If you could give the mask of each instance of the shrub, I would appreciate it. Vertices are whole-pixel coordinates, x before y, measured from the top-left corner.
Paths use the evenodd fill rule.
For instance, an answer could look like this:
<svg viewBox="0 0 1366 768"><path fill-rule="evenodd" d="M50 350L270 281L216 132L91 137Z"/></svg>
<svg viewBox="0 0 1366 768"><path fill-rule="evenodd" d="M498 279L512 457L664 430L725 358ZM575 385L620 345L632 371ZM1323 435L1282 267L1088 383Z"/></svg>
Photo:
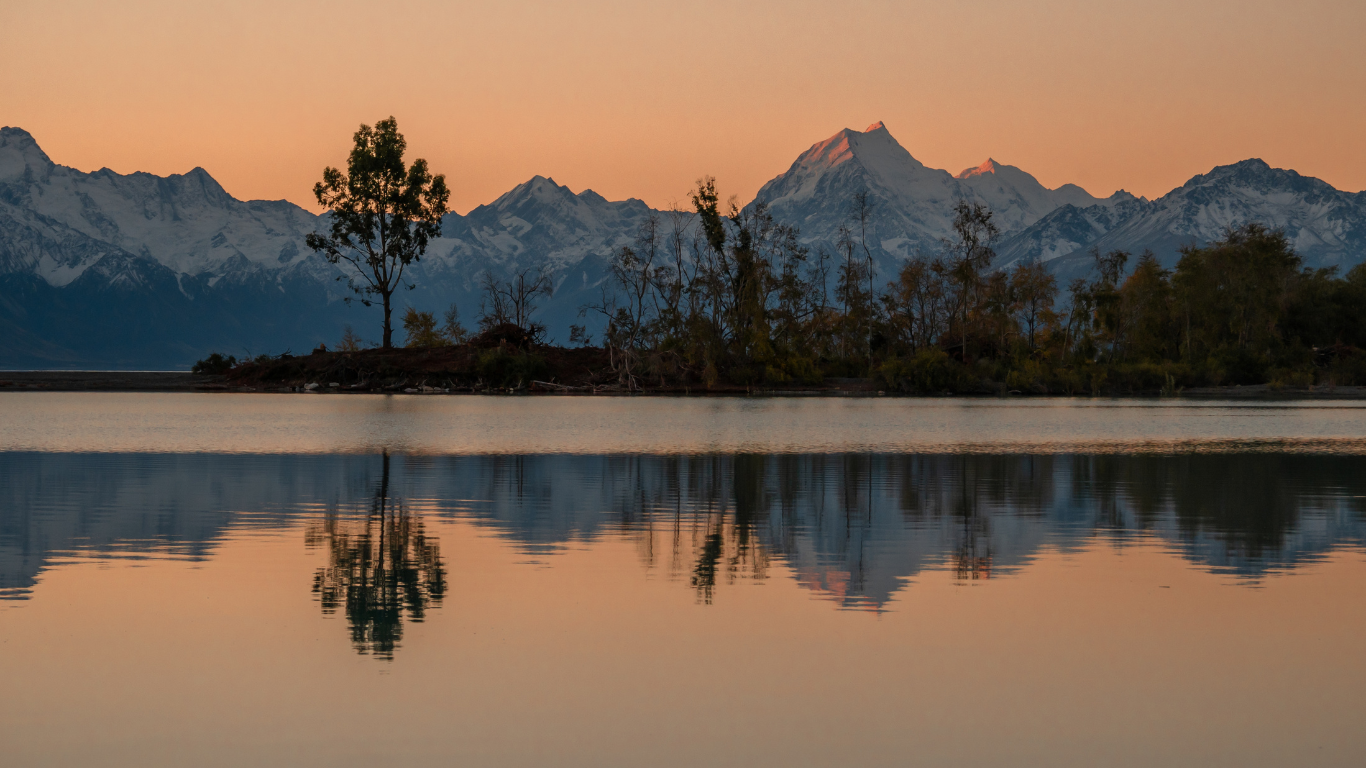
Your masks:
<svg viewBox="0 0 1366 768"><path fill-rule="evenodd" d="M1286 368L1275 368L1270 371L1268 384L1274 389L1280 389L1286 387L1308 387L1314 383L1314 372L1307 370L1297 370Z"/></svg>
<svg viewBox="0 0 1366 768"><path fill-rule="evenodd" d="M1325 383L1341 386L1357 386L1366 385L1366 353L1350 348L1345 354L1339 354L1325 373L1324 377Z"/></svg>
<svg viewBox="0 0 1366 768"><path fill-rule="evenodd" d="M479 377L492 386L504 387L524 384L533 379L544 379L549 377L549 366L541 356L528 353L512 353L500 346L480 353L476 362L476 371Z"/></svg>
<svg viewBox="0 0 1366 768"><path fill-rule="evenodd" d="M972 388L971 376L967 370L940 348L919 350L911 359L890 358L879 367L878 371L887 386L903 391L924 393L950 391L964 391Z"/></svg>
<svg viewBox="0 0 1366 768"><path fill-rule="evenodd" d="M235 356L224 356L216 352L196 362L192 368L192 374L218 375L225 374L238 364Z"/></svg>
<svg viewBox="0 0 1366 768"><path fill-rule="evenodd" d="M1222 374L1218 383L1244 385L1260 384L1267 382L1267 361L1263 356L1249 350L1236 348L1225 348L1216 353L1213 362Z"/></svg>
<svg viewBox="0 0 1366 768"><path fill-rule="evenodd" d="M403 325L406 336L406 348L425 348L443 346L448 342L436 328L436 321L432 313L419 311L409 306L404 316Z"/></svg>
<svg viewBox="0 0 1366 768"><path fill-rule="evenodd" d="M351 325L347 324L344 328L344 332L342 337L336 348L339 352L358 352L362 347L362 343L359 337L355 333Z"/></svg>

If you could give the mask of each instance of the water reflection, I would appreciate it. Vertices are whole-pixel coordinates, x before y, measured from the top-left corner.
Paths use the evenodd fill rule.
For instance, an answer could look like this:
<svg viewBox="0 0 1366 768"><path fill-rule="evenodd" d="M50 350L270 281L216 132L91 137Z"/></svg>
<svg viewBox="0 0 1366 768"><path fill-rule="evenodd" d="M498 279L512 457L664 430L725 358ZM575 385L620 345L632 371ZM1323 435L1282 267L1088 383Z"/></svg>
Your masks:
<svg viewBox="0 0 1366 768"><path fill-rule="evenodd" d="M333 509L308 526L304 540L309 547L326 547L327 565L316 569L312 591L318 596L325 614L334 614L339 606L343 607L351 632L352 642L358 652L391 659L401 638L404 615L412 622L422 622L428 608L440 605L445 592L445 571L436 538L427 534L422 519L412 514L402 500L390 500L391 458L386 452L381 459L381 472L368 513L360 520L343 519Z"/></svg>
<svg viewBox="0 0 1366 768"><path fill-rule="evenodd" d="M1201 568L1233 574L1249 585L1270 571L1293 569L1338 548L1362 546L1366 458L1285 454L1098 455L732 454L685 456L290 456L0 453L0 589L10 596L26 596L49 562L70 555L205 558L230 526L265 528L304 525L308 544L325 557L312 586L325 612L342 611L357 649L388 658L399 645L403 621L419 621L446 594L445 567L429 525L436 519L469 519L507 539L531 558L553 564L556 553L575 543L609 537L634 543L644 568L692 589L701 603L717 600L726 584L742 579L790 578L841 607L879 610L927 568L944 568L964 581L1009 577L1046 547L1075 550L1100 537L1121 547L1138 538L1156 539Z"/></svg>

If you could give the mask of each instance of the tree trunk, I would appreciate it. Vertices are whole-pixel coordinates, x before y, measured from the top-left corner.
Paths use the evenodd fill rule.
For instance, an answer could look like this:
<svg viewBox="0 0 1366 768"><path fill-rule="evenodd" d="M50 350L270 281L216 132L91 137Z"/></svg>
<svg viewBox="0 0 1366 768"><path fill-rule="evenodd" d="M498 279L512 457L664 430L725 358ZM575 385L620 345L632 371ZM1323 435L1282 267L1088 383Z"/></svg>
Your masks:
<svg viewBox="0 0 1366 768"><path fill-rule="evenodd" d="M382 293L383 307L383 338L382 347L387 350L392 348L391 302L391 295L388 293Z"/></svg>

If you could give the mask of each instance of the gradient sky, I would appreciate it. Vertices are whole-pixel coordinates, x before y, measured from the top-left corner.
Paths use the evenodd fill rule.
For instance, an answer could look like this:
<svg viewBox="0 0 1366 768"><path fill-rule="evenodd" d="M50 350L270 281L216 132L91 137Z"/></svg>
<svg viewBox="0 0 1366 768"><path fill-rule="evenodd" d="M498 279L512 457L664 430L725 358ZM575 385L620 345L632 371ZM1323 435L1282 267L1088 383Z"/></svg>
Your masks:
<svg viewBox="0 0 1366 768"><path fill-rule="evenodd" d="M683 198L699 174L717 175L723 193L747 199L808 147L844 127L859 129L879 119L912 154L926 164L957 172L990 157L1029 171L1049 187L1072 181L1101 196L1120 188L1154 198L1211 167L1255 156L1355 192L1366 187L1366 7L1361 0L1066 1L668 2L585 0L577 2L256 2L2 0L0 7L0 124L27 128L55 161L81 169L178 173L202 165L238 198L285 198L316 210L310 190L325 165L342 165L355 127L394 114L412 152L448 176L455 211L486 203L536 173L616 199L637 196L658 207Z"/></svg>

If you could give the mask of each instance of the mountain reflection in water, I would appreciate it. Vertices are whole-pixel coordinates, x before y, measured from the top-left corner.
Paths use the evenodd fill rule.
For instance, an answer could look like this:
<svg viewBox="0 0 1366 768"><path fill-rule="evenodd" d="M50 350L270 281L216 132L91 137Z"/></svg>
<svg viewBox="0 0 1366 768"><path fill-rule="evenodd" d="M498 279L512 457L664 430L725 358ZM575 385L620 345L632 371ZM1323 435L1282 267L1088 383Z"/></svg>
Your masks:
<svg viewBox="0 0 1366 768"><path fill-rule="evenodd" d="M1077 549L1100 537L1121 546L1139 536L1159 540L1199 567L1234 574L1250 585L1269 571L1291 569L1341 547L1361 547L1366 513L1366 457L1255 453L1167 455L893 455L889 454L636 456L427 456L0 453L0 597L27 598L46 567L71 556L206 559L229 527L253 529L304 527L307 545L326 556L312 587L324 611L345 613L356 649L388 658L401 639L403 621L419 621L443 600L446 569L430 521L454 518L473 520L544 563L568 546L609 537L634 541L645 569L664 573L709 603L729 581L771 578L778 570L841 607L880 610L926 568L947 567L963 580L1008 576L1046 547Z"/></svg>

